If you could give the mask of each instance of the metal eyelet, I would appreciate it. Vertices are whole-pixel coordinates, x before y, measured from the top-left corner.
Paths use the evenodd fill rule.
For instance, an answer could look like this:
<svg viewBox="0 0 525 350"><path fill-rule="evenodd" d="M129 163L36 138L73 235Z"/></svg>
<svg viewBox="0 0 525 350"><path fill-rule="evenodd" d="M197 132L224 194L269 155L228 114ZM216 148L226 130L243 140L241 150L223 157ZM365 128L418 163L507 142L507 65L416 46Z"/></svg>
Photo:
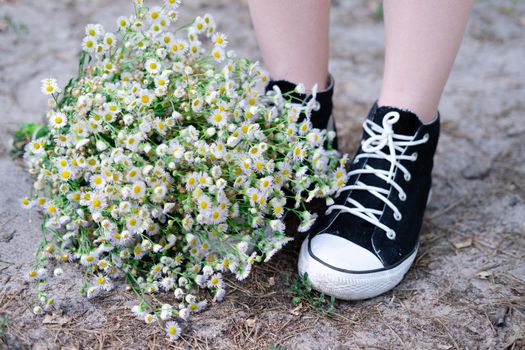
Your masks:
<svg viewBox="0 0 525 350"><path fill-rule="evenodd" d="M402 215L399 213L394 213L394 215L393 215L395 220L398 221L400 221L402 219Z"/></svg>
<svg viewBox="0 0 525 350"><path fill-rule="evenodd" d="M429 135L430 134L426 133L423 138L425 143L426 142L429 140Z"/></svg>
<svg viewBox="0 0 525 350"><path fill-rule="evenodd" d="M396 238L396 234L394 230L390 230L389 232L388 230L386 234L388 239L393 240Z"/></svg>
<svg viewBox="0 0 525 350"><path fill-rule="evenodd" d="M413 158L410 160L415 161L418 159L418 153L416 152L414 152L411 157Z"/></svg>
<svg viewBox="0 0 525 350"><path fill-rule="evenodd" d="M404 202L405 201L407 197L405 193L399 193L398 197L399 197L400 200Z"/></svg>
<svg viewBox="0 0 525 350"><path fill-rule="evenodd" d="M411 175L408 173L407 172L404 176L405 181L409 182L411 179Z"/></svg>

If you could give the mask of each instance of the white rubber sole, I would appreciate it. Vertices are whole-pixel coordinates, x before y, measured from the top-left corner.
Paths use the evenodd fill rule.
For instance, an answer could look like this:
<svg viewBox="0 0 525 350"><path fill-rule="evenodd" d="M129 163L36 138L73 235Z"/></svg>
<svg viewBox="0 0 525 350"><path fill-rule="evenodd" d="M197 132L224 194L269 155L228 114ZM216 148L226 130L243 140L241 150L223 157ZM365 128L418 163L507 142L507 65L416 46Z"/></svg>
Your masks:
<svg viewBox="0 0 525 350"><path fill-rule="evenodd" d="M308 251L308 237L302 245L298 263L298 270L301 275L307 273L310 281L315 289L325 294L344 300L361 300L371 298L387 292L399 284L411 266L417 254L417 250L397 266L391 269L367 273L356 273L346 272L334 269L320 262L312 257Z"/></svg>

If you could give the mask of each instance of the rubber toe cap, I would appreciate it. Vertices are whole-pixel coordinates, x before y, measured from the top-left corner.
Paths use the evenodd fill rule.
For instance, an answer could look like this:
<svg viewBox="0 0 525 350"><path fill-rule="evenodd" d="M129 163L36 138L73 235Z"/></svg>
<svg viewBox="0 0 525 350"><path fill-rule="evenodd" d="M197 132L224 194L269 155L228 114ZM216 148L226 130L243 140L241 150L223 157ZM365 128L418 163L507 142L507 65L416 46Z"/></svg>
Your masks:
<svg viewBox="0 0 525 350"><path fill-rule="evenodd" d="M380 269L384 267L382 263L376 255L364 248L346 239L335 235L323 233L315 236L311 238L310 247L310 253L313 257L334 268L352 271L366 271Z"/></svg>

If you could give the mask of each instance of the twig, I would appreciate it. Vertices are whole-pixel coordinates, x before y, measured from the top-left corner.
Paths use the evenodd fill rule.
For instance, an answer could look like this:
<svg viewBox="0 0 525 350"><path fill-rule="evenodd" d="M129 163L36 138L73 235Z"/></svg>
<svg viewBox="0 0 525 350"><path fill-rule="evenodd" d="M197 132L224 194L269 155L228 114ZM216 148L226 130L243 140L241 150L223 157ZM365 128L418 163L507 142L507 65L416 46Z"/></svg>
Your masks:
<svg viewBox="0 0 525 350"><path fill-rule="evenodd" d="M433 319L439 323L445 330L448 336L452 342L455 348L455 349L459 350L460 348L459 346L450 332L447 326L438 318L434 317Z"/></svg>
<svg viewBox="0 0 525 350"><path fill-rule="evenodd" d="M454 208L458 205L463 201L464 197L462 197L460 198L446 207L433 213L434 214L429 215L428 219L431 220L432 220L448 212Z"/></svg>

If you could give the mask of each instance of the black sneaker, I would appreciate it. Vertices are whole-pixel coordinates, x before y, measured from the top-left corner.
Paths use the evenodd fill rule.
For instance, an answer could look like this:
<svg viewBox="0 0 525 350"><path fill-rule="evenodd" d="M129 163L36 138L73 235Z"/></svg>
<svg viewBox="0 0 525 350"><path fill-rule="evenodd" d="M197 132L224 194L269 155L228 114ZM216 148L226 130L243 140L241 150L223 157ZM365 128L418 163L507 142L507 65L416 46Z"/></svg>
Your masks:
<svg viewBox="0 0 525 350"><path fill-rule="evenodd" d="M318 129L336 132L336 128L335 121L332 114L333 103L332 101L334 89L334 81L332 76L330 74L328 84L326 89L317 92L316 97L319 107L317 110L312 111L310 119L313 127ZM309 94L303 94L295 92L297 84L284 80L271 80L266 87L266 92L273 90L274 86L277 86L282 93L289 93L290 100L293 102L298 103L302 101L305 105L313 96ZM338 150L337 138L337 134L332 142L332 148ZM298 118L298 123L302 122L306 116L303 114Z"/></svg>
<svg viewBox="0 0 525 350"><path fill-rule="evenodd" d="M439 114L431 124L423 124L415 114L395 108L374 106L363 124L363 139L347 175L346 186L342 188L333 205L329 206L325 214L302 244L298 266L300 274L306 273L315 288L324 293L345 300L357 300L371 298L392 289L401 281L415 259L418 248L423 216L429 195L434 155L439 135Z"/></svg>

